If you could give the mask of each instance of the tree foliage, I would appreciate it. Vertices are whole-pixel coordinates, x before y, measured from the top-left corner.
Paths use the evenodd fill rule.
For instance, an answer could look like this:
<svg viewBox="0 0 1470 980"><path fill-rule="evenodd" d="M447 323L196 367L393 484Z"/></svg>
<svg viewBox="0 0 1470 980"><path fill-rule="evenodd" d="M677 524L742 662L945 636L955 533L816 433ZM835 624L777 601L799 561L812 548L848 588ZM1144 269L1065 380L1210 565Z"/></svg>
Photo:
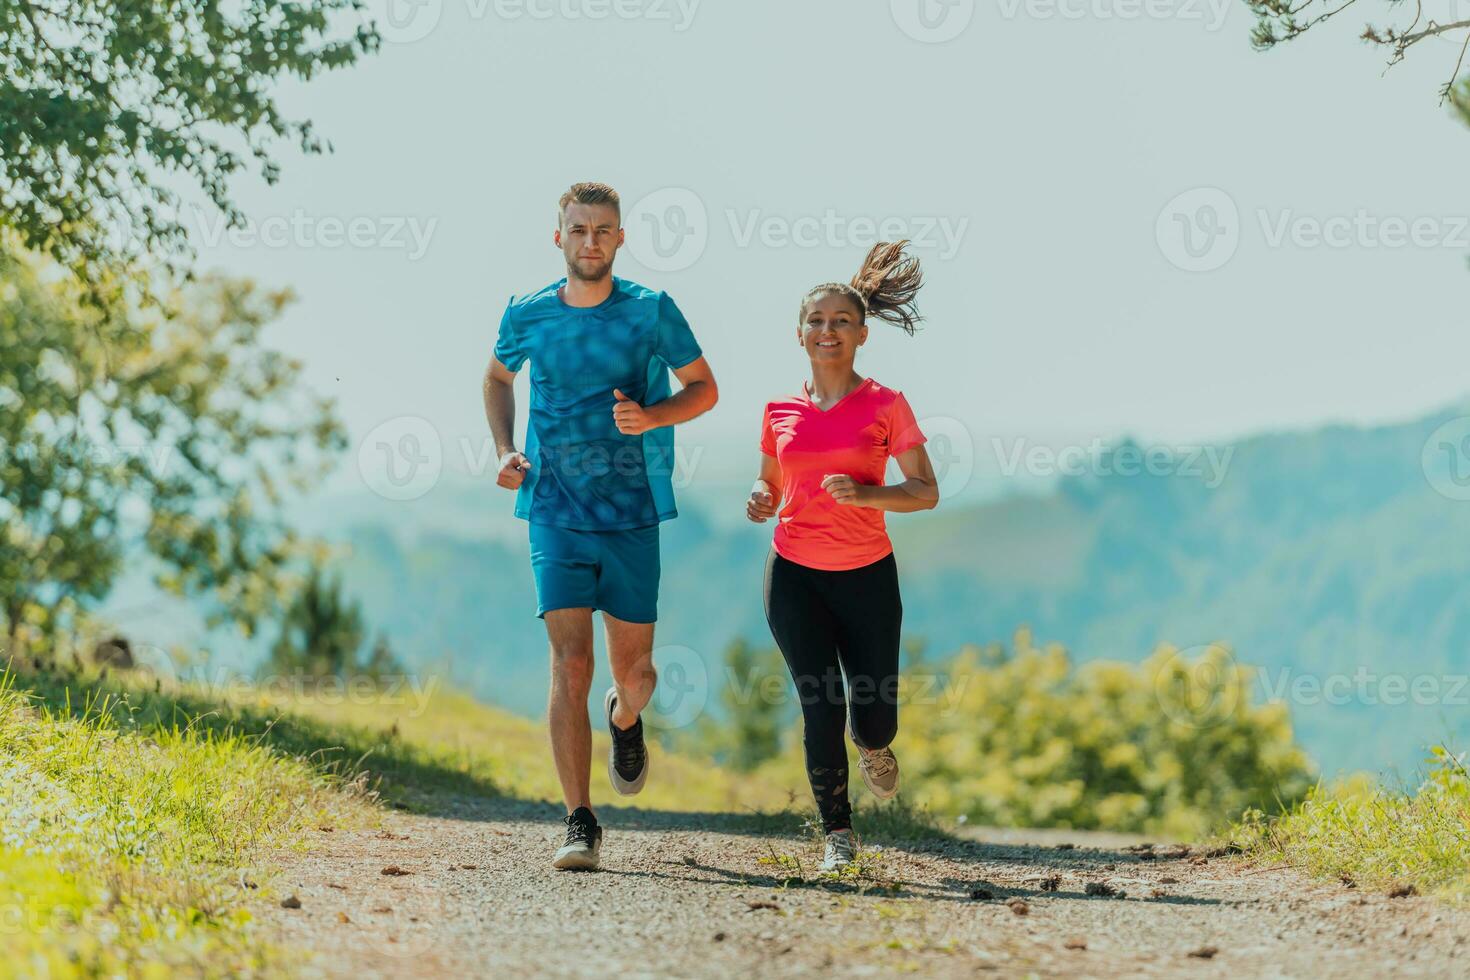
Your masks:
<svg viewBox="0 0 1470 980"><path fill-rule="evenodd" d="M0 610L11 641L42 641L69 627L77 611L106 594L128 558L145 552L156 560L159 584L170 592L204 598L211 623L233 622L248 631L278 610L286 595L286 571L304 548L279 515L284 493L305 489L326 472L346 440L329 404L302 389L299 363L261 345L260 334L291 299L287 292L263 292L249 282L209 276L165 298L167 308L96 307L85 301L86 287L54 267L0 247Z"/></svg>
<svg viewBox="0 0 1470 980"><path fill-rule="evenodd" d="M358 9L360 0L239 0L0 0L0 224L15 230L26 247L48 254L89 282L108 266L134 263L147 254L175 270L188 252L187 233L180 219L179 178L201 189L234 227L243 219L226 192L229 178L253 160L268 183L278 178L273 149L281 141L291 141L306 153L320 152L325 146L308 121L288 119L278 108L271 88L282 78L308 79L322 71L346 66L378 46L378 35L366 24L342 34L340 13Z"/></svg>
<svg viewBox="0 0 1470 980"><path fill-rule="evenodd" d="M1412 6L1389 0L1388 13L1397 18L1392 24L1366 23L1359 38L1384 50L1389 68L1403 61L1411 48L1433 38L1445 38L1456 41L1457 55L1453 69L1440 89L1441 104L1448 101L1462 120L1470 125L1470 77L1462 74L1466 66L1466 51L1470 44L1470 19L1451 16L1435 18L1433 5L1416 4ZM1252 44L1259 50L1268 50L1282 42L1291 40L1353 7L1357 0L1246 0L1247 5L1258 19L1252 31Z"/></svg>
<svg viewBox="0 0 1470 980"><path fill-rule="evenodd" d="M280 623L280 631L263 671L278 676L317 678L379 677L400 671L385 637L379 636L365 659L363 655L367 629L360 604L347 598L344 594L340 578L329 578L320 560L310 564L302 587L295 591Z"/></svg>

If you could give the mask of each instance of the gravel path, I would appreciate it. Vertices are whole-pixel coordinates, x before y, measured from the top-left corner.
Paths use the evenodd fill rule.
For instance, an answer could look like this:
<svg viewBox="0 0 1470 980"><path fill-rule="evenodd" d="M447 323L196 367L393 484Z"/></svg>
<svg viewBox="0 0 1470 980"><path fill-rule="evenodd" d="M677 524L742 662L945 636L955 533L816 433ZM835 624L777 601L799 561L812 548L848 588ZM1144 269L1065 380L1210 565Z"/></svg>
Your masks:
<svg viewBox="0 0 1470 980"><path fill-rule="evenodd" d="M964 975L1270 977L1379 976L1470 977L1470 913L1417 897L1396 898L1305 878L1297 873L1167 846L1106 849L1075 833L1076 847L961 841L882 847L874 868L852 883L815 880L816 844L806 839L754 833L750 821L728 814L692 815L609 808L598 813L605 830L601 872L555 872L548 865L562 831L559 808L519 801L461 801L440 817L392 813L378 831L317 830L308 853L282 857L286 869L271 882L277 899L295 897L300 908L271 907L263 924L282 943L313 951L309 973L334 977L741 976L915 973L924 977ZM775 856L798 857L806 874L792 883Z"/></svg>

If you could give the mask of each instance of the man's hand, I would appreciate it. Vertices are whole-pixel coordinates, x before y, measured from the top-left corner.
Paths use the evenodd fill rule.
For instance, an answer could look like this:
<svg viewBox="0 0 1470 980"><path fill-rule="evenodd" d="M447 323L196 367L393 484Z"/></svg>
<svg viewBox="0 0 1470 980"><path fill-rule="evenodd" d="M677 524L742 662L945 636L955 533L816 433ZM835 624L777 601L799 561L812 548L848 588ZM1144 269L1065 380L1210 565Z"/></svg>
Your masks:
<svg viewBox="0 0 1470 980"><path fill-rule="evenodd" d="M750 521L757 523L763 523L772 517L776 516L776 502L773 494L767 490L757 488L752 490L747 503L747 516Z"/></svg>
<svg viewBox="0 0 1470 980"><path fill-rule="evenodd" d="M850 476L843 474L826 474L823 479L821 485L834 499L839 504L858 506L863 506L868 487L858 483Z"/></svg>
<svg viewBox="0 0 1470 980"><path fill-rule="evenodd" d="M639 435L654 427L643 407L615 388L613 392L616 401L614 407L614 419L619 432L626 435Z"/></svg>
<svg viewBox="0 0 1470 980"><path fill-rule="evenodd" d="M520 487L524 479L525 472L530 469L531 463L521 452L512 450L500 458L496 484L501 487L514 490Z"/></svg>

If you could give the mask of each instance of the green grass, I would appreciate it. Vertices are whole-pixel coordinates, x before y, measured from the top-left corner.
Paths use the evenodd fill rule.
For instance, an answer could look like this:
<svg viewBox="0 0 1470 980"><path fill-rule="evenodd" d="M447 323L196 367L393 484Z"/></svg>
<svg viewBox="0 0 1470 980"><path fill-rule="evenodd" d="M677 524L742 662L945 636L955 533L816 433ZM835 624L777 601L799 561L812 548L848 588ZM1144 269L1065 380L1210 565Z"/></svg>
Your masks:
<svg viewBox="0 0 1470 980"><path fill-rule="evenodd" d="M52 702L26 687L26 679L5 675L0 678L0 930L4 936L0 975L69 976L201 974L205 976L284 973L291 958L265 944L252 930L250 906L270 899L269 854L299 844L307 826L370 823L373 815L354 788L305 760L290 758L247 735L133 714L123 698L111 694Z"/></svg>
<svg viewBox="0 0 1470 980"><path fill-rule="evenodd" d="M544 720L526 718L479 702L449 689L450 681L427 677L420 695L391 698L320 697L308 692L249 692L233 701L234 709L287 718L293 726L306 727L309 740L331 737L354 752L371 752L363 761L386 798L417 808L432 808L439 794L508 796L528 800L559 802L561 795ZM792 798L782 785L738 777L698 756L667 751L655 740L650 743L652 777L632 805L645 810L748 813L754 818L784 810ZM610 739L593 711L593 777L607 754ZM594 805L627 805L625 801L593 778Z"/></svg>
<svg viewBox="0 0 1470 980"><path fill-rule="evenodd" d="M479 703L428 677L419 695L396 697L322 697L295 690L288 695L249 690L231 701L230 725L239 727L249 711L257 728L269 717L294 734L287 744L295 751L326 744L346 746L336 757L355 760L372 773L372 785L388 799L420 810L434 807L438 793L498 795L560 804L561 790L552 760L545 722ZM616 805L671 812L735 814L744 817L739 826L753 833L797 834L816 813L807 786L799 739L754 772L744 774L725 769L686 745L667 750L657 739L650 740L652 775L644 790L632 802L614 796L595 775L609 748L608 736L593 714L594 806ZM945 835L937 818L927 810L900 799L880 804L859 787L853 791L859 834L887 841L930 839Z"/></svg>
<svg viewBox="0 0 1470 980"><path fill-rule="evenodd" d="M331 710L338 698L326 693L275 694L245 685L206 688L186 685L143 684L127 676L50 672L24 675L21 683L31 696L54 712L76 715L101 713L113 724L144 733L183 727L199 735L246 735L278 755L306 760L312 769L344 783L356 780L393 803L413 809L443 793L493 795L498 791L486 772L470 764L457 743L402 739L392 723L396 695L386 691L366 691L354 697L356 716L343 717ZM382 725L355 723L368 719L381 720Z"/></svg>
<svg viewBox="0 0 1470 980"><path fill-rule="evenodd" d="M1359 887L1387 889L1412 885L1417 891L1461 902L1470 901L1470 776L1463 758L1437 746L1424 781L1413 791L1391 790L1362 775L1317 789L1279 818L1271 819L1251 810L1229 835L1251 855L1300 867L1320 876L1335 877Z"/></svg>

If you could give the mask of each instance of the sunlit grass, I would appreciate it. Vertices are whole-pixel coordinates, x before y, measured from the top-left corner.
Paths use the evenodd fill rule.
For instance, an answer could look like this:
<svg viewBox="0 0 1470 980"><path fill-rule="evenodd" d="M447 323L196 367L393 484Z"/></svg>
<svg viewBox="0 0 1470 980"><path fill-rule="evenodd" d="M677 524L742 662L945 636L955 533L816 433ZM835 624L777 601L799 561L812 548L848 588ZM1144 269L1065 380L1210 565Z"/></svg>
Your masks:
<svg viewBox="0 0 1470 980"><path fill-rule="evenodd" d="M1316 789L1302 802L1277 819L1269 820L1255 810L1233 829L1232 837L1252 854L1302 867L1318 875L1339 878L1358 887L1399 888L1410 885L1420 892L1437 894L1459 902L1470 901L1470 777L1463 758L1436 746L1427 777L1414 791L1389 790L1363 775Z"/></svg>
<svg viewBox="0 0 1470 980"><path fill-rule="evenodd" d="M546 723L475 701L449 689L448 683L420 683L421 694L378 700L253 692L238 701L310 718L355 746L368 746L389 738L399 753L466 775L478 787L492 787L495 793L528 800L561 802L561 789L552 760ZM673 812L747 815L751 830L795 833L814 810L801 761L799 739L780 757L747 774L727 769L681 745L679 750L666 750L657 737L649 740L651 774L643 791L634 799L615 796L603 775L610 739L593 706L593 805L617 806ZM860 789L853 790L861 832L883 840L929 839L943 832L933 814L902 799L880 804ZM395 784L393 773L370 755L361 763L375 773L387 772L379 786L386 797L430 804L432 798Z"/></svg>
<svg viewBox="0 0 1470 980"><path fill-rule="evenodd" d="M259 692L252 705L304 716L337 732L355 733L354 744L392 743L400 753L444 770L461 773L484 791L529 800L556 802L562 799L544 720L530 719L481 703L449 689L449 683L422 683L423 696L395 698L388 704L378 699L322 698L296 693L284 695ZM681 812L769 813L787 808L792 798L786 787L731 773L705 759L665 751L656 739L650 739L650 777L643 791L633 799L615 796L602 775L611 739L594 709L593 716L593 804ZM416 805L431 805L433 785L401 786L372 754L362 761L366 768L386 775L381 788L388 799L403 799ZM466 787L440 782L438 790L462 790Z"/></svg>
<svg viewBox="0 0 1470 980"><path fill-rule="evenodd" d="M0 930L4 935L0 974L55 976L275 973L288 961L252 933L250 907L269 893L269 853L298 843L309 825L367 823L373 816L357 791L303 760L286 757L246 734L217 732L182 722L170 725L137 723L123 698L109 696L50 704L5 675L0 682Z"/></svg>

